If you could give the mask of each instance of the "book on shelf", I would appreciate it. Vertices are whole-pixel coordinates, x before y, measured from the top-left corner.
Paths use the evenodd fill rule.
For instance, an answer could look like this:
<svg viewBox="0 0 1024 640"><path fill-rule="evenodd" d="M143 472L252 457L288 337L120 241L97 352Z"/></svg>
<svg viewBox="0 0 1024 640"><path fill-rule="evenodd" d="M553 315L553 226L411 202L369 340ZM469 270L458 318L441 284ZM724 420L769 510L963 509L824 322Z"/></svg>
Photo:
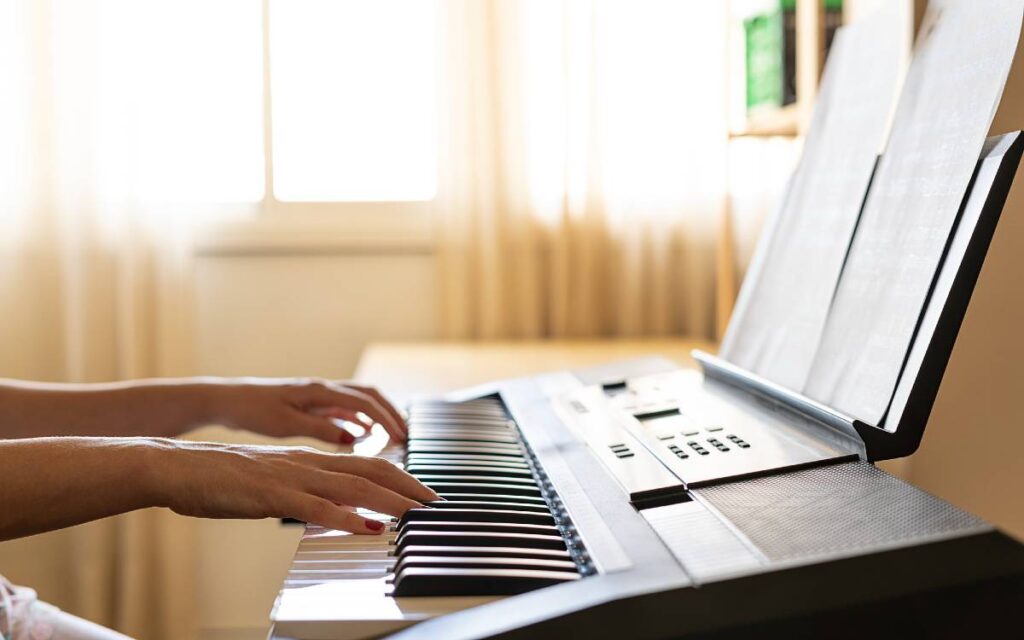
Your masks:
<svg viewBox="0 0 1024 640"><path fill-rule="evenodd" d="M798 45L796 0L765 0L749 4L743 18L746 76L745 81L747 114L753 116L762 111L773 111L797 102L797 73ZM826 53L836 30L842 24L843 0L820 0L823 4L823 34Z"/></svg>

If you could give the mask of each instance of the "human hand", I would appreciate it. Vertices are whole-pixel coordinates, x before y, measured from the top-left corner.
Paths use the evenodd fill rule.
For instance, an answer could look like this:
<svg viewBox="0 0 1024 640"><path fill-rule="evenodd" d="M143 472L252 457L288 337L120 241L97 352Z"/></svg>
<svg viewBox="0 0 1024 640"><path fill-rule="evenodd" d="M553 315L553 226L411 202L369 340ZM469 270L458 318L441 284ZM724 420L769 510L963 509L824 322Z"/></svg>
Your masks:
<svg viewBox="0 0 1024 640"><path fill-rule="evenodd" d="M355 507L361 507L398 517L408 510L439 498L436 493L386 460L345 454L328 453L309 448L206 443L153 438L148 466L158 505L168 507L182 515L210 518L245 518L290 517L328 528L356 533L382 533L383 523L355 514Z"/></svg>
<svg viewBox="0 0 1024 640"><path fill-rule="evenodd" d="M394 440L402 441L406 438L407 426L400 412L375 388L353 384L305 379L268 379L254 378L227 382L214 386L214 406L215 420L228 426L275 437L308 436L332 443L351 444L355 439L354 435L339 425L337 419L366 425L360 414L365 415L371 422L381 424Z"/></svg>

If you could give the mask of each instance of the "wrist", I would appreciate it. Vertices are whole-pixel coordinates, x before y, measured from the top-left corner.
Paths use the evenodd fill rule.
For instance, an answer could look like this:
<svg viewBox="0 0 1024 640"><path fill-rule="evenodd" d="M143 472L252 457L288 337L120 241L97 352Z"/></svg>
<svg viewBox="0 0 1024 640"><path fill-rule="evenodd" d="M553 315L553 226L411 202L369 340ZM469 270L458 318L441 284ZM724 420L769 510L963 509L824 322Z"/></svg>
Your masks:
<svg viewBox="0 0 1024 640"><path fill-rule="evenodd" d="M172 384L159 386L161 395L158 405L164 407L165 415L172 416L171 422L174 428L169 431L159 431L150 435L175 437L181 434L203 426L228 424L230 420L230 390L233 385L219 378L194 378L185 380L179 380Z"/></svg>
<svg viewBox="0 0 1024 640"><path fill-rule="evenodd" d="M169 508L174 491L174 479L178 475L173 467L178 447L174 440L167 438L148 437L144 438L133 438L130 448L130 461L127 466L132 472L132 477L138 479L143 507L156 507Z"/></svg>
<svg viewBox="0 0 1024 640"><path fill-rule="evenodd" d="M217 379L206 379L195 381L187 386L185 393L192 408L193 416L193 427L198 427L210 425L221 425L230 426L230 400L232 384L226 381Z"/></svg>

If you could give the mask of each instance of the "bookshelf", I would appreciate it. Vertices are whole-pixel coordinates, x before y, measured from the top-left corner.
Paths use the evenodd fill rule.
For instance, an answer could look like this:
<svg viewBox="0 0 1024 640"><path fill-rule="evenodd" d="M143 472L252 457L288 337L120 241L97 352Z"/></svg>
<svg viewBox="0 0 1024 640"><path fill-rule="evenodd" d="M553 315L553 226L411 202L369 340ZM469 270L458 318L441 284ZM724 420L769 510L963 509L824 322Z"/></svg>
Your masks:
<svg viewBox="0 0 1024 640"><path fill-rule="evenodd" d="M759 8L781 0L729 0L730 37L729 35L731 107L729 138L772 137L800 137L808 128L826 55L826 0L795 0L795 101L784 106L759 109L748 114L746 107L746 72L744 19ZM842 24L874 12L880 4L894 0L842 0ZM898 0L903 2L911 17L912 33L907 35L910 42L919 25L927 6L927 0Z"/></svg>
<svg viewBox="0 0 1024 640"><path fill-rule="evenodd" d="M744 20L760 6L772 5L772 0L765 2L730 0L730 43L732 78L730 85L735 96L729 136L735 138L760 137L798 137L807 130L825 57L825 0L795 0L794 14L795 66L795 100L785 106L773 107L762 107L747 113L746 57L747 35L744 28Z"/></svg>
<svg viewBox="0 0 1024 640"><path fill-rule="evenodd" d="M765 137L781 136L786 137L795 137L803 131L801 120L800 104L791 104L773 110L745 116L741 127L730 129L730 138Z"/></svg>

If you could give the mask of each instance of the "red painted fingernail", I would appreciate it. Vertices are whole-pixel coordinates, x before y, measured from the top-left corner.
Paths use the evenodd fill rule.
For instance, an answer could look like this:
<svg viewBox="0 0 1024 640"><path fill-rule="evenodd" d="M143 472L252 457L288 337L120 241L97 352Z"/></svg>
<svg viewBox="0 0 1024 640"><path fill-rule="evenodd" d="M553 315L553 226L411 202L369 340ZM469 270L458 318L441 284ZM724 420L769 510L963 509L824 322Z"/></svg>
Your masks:
<svg viewBox="0 0 1024 640"><path fill-rule="evenodd" d="M365 522L367 528L373 531L380 531L384 528L384 524L378 521L373 520L369 520Z"/></svg>
<svg viewBox="0 0 1024 640"><path fill-rule="evenodd" d="M340 435L340 439L343 444L349 444L353 443L355 439L354 435L346 431L342 431Z"/></svg>

